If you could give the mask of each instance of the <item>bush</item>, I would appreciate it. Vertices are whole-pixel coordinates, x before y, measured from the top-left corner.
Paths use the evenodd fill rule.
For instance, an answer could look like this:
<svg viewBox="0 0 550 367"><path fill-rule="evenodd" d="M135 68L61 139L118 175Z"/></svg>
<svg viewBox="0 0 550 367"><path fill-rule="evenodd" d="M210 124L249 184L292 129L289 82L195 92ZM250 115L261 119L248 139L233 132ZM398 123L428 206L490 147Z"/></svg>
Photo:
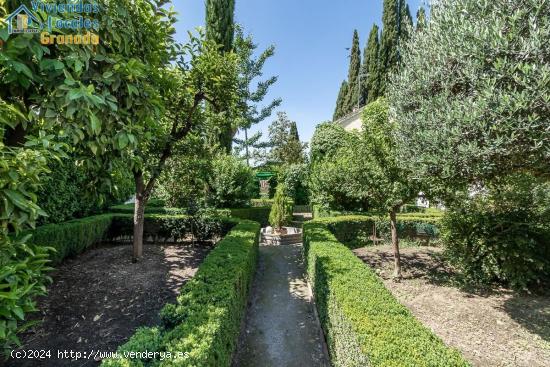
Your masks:
<svg viewBox="0 0 550 367"><path fill-rule="evenodd" d="M273 204L269 216L269 222L274 229L279 230L284 226L289 224L292 219L292 204L290 204L289 199L286 195L286 187L284 184L280 184L277 189Z"/></svg>
<svg viewBox="0 0 550 367"><path fill-rule="evenodd" d="M160 205L155 205L158 203L154 201L155 206L148 203L145 209L145 214L158 214L179 215L186 214L186 208L174 208L164 207ZM135 206L133 202L129 204L124 204L112 206L109 208L111 212L116 213L129 214L133 214Z"/></svg>
<svg viewBox="0 0 550 367"><path fill-rule="evenodd" d="M213 170L210 176L208 183L209 188L208 203L212 206L219 208L226 208L247 206L254 194L254 173L246 164L234 157L229 155L223 155L216 158L213 163Z"/></svg>
<svg viewBox="0 0 550 367"><path fill-rule="evenodd" d="M282 181L287 189L287 193L296 205L305 205L309 204L309 197L308 180L309 166L306 164L294 164L286 167L282 174L283 177Z"/></svg>
<svg viewBox="0 0 550 367"><path fill-rule="evenodd" d="M9 248L3 248L0 254L0 283L2 287L0 301L0 346L4 355L8 356L12 346L21 344L16 334L26 330L33 323L25 322L25 314L37 311L35 298L46 293L46 285L52 281L46 274L52 268L48 267L48 258L53 249L40 246L26 245L26 237L11 244Z"/></svg>
<svg viewBox="0 0 550 367"><path fill-rule="evenodd" d="M48 246L56 250L50 256L53 265L59 264L66 257L76 255L93 245L107 239L113 217L111 214L104 214L70 221L58 224L50 224L38 227L34 230L26 233L32 235L29 241L29 243L41 246Z"/></svg>
<svg viewBox="0 0 550 367"><path fill-rule="evenodd" d="M260 207L256 208L242 208L228 209L228 212L224 215L241 219L254 221L259 222L262 227L265 227L269 225L269 216L271 209L270 207Z"/></svg>
<svg viewBox="0 0 550 367"><path fill-rule="evenodd" d="M468 280L474 283L487 283L495 281L503 282L517 288L522 288L550 278L550 184L542 185L529 177L516 175L499 184L495 187L488 187L485 193L480 193L473 197L467 196L450 208L443 220L443 236L449 258L454 265L461 269Z"/></svg>
<svg viewBox="0 0 550 367"><path fill-rule="evenodd" d="M438 337L416 320L409 310L398 302L373 271L360 260L331 233L325 221L312 221L304 224L304 247L308 276L314 291L316 305L325 334L334 367L365 366L442 366L469 366L458 351L446 346Z"/></svg>
<svg viewBox="0 0 550 367"><path fill-rule="evenodd" d="M193 279L186 283L177 299L177 304L167 304L161 312L162 327L142 328L124 345L117 350L121 353L134 351L165 352L180 358L168 359L161 362L157 360L144 360L112 359L103 361L102 366L108 367L129 366L214 366L219 367L230 366L246 308L248 294L256 266L260 225L249 221L242 221L221 241L202 263Z"/></svg>

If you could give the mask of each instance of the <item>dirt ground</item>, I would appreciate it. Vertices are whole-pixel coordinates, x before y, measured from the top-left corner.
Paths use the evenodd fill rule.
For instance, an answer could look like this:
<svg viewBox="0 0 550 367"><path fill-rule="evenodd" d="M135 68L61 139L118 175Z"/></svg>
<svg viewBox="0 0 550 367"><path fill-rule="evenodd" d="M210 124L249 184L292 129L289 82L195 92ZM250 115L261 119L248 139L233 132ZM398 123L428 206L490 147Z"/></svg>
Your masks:
<svg viewBox="0 0 550 367"><path fill-rule="evenodd" d="M171 246L147 245L144 249L144 259L135 265L131 261L131 246L105 246L92 249L77 257L66 261L52 274L54 282L49 288L48 295L38 301L40 312L34 314L33 319L43 321L24 334L21 339L24 345L20 350L51 351L51 358L42 354L43 359L9 359L6 366L20 367L51 366L96 366L99 362L94 360L97 351L112 352L132 335L138 327L155 325L159 322L158 312L166 302L174 302L181 286L194 275L198 267L211 249L210 245L194 246ZM64 351L82 352L83 359L68 358L58 359L59 354Z"/></svg>
<svg viewBox="0 0 550 367"><path fill-rule="evenodd" d="M474 366L512 366L537 367L550 366L550 290L542 291L538 295L514 292L508 289L474 290L461 289L455 281L456 277L452 269L447 266L440 255L441 249L430 247L416 247L402 249L403 280L399 282L392 281L393 258L391 248L386 246L358 248L355 253L366 263L376 270L392 293L425 325L431 329L449 345L458 348Z"/></svg>

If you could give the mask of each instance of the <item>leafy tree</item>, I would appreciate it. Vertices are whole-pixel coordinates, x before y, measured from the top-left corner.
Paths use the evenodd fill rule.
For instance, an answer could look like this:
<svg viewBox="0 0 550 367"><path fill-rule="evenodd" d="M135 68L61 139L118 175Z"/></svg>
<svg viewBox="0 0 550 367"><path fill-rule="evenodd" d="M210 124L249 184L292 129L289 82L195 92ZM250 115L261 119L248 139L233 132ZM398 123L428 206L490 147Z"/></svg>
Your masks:
<svg viewBox="0 0 550 367"><path fill-rule="evenodd" d="M359 77L361 66L361 54L359 42L359 38L357 30L354 31L350 56L350 62L348 74L348 87L346 96L344 100L342 113L344 116L353 111L353 109L357 107L359 102Z"/></svg>
<svg viewBox="0 0 550 367"><path fill-rule="evenodd" d="M379 78L380 74L379 67L379 48L380 48L378 36L379 30L378 26L374 24L370 32L367 45L364 51L364 55L361 74L362 72L364 82L362 85L362 89L361 104L364 105L375 101L379 96Z"/></svg>
<svg viewBox="0 0 550 367"><path fill-rule="evenodd" d="M416 21L416 31L421 31L426 28L427 24L426 10L422 5L418 10L416 16L417 20Z"/></svg>
<svg viewBox="0 0 550 367"><path fill-rule="evenodd" d="M270 158L271 162L281 165L282 164L288 164L305 163L305 152L306 145L299 141L299 136L298 138L296 123L288 119L286 112L278 112L278 118L269 126L269 146L271 147Z"/></svg>
<svg viewBox="0 0 550 367"><path fill-rule="evenodd" d="M344 105L345 99L348 93L348 85L347 81L343 80L337 98L335 110L333 116L333 120L336 120L344 116Z"/></svg>
<svg viewBox="0 0 550 367"><path fill-rule="evenodd" d="M197 143L206 143L207 138L206 131L225 121L225 111L234 110L237 100L237 69L238 57L233 53L218 53L218 45L199 37L192 36L186 45L181 48L181 54L177 67L162 70L165 87L164 103L167 108L165 116L155 128L154 133L146 135L140 142L139 148L135 151L133 172L136 189L136 196L134 220L134 260L140 259L143 252L143 237L144 209L169 159L177 154L182 142L188 138L196 139ZM209 103L209 108L203 108L205 103Z"/></svg>
<svg viewBox="0 0 550 367"><path fill-rule="evenodd" d="M398 59L397 44L399 36L399 21L398 17L399 13L398 2L397 0L384 0L383 4L382 27L380 54L380 75L379 79L380 83L380 95L384 95L386 91L387 78L388 74L396 70Z"/></svg>
<svg viewBox="0 0 550 367"><path fill-rule="evenodd" d="M157 68L169 62L172 50L169 46L173 32L174 13L155 2L143 0L123 0L115 2L98 1L103 10L95 16L102 26L97 32L101 40L100 45L41 45L38 35L22 34L9 35L4 21L0 25L0 38L3 42L0 58L0 199L3 203L0 209L0 250L1 266L19 270L4 274L1 285L5 292L16 296L12 298L4 298L1 303L0 342L5 347L18 343L15 332L24 330L24 313L34 310L33 296L44 292L45 251L27 246L25 237L14 240L10 233L17 237L22 231L33 227L38 217L47 214L36 205L40 180L47 171L48 163L64 155L69 143L86 166L97 169L103 166L105 174L94 181L110 184L110 159L137 147L137 136L160 115L159 94L155 86ZM0 3L0 14L7 15L20 6L20 2L9 0ZM45 21L46 14L38 11L37 16ZM71 19L72 14L58 14L62 18Z"/></svg>
<svg viewBox="0 0 550 367"><path fill-rule="evenodd" d="M266 80L263 80L256 83L255 80L263 75L263 68L266 61L274 55L275 46L270 46L265 50L255 59L253 55L258 46L254 43L251 36L244 36L240 27L237 27L235 45L234 44L235 51L239 56L240 61L239 68L239 82L240 100L239 107L243 117L238 127L243 130L245 135L244 139L235 139L234 136L237 130L235 128L232 134L233 142L237 145L236 150L240 152L244 151L247 164L250 166L250 160L252 157L251 148L262 148L260 143L261 135L256 134L249 138L248 131L252 126L257 124L264 120L271 115L273 110L281 104L282 100L277 98L261 108L258 105L263 101L268 92L270 87L275 84L278 78L274 76ZM250 87L255 82L255 88Z"/></svg>
<svg viewBox="0 0 550 367"><path fill-rule="evenodd" d="M233 44L235 32L234 16L235 4L235 0L206 0L206 35L208 40L220 46L221 50L224 52L230 52L233 48Z"/></svg>
<svg viewBox="0 0 550 367"><path fill-rule="evenodd" d="M317 162L325 158L334 156L340 147L344 145L350 139L351 135L340 125L328 121L319 124L316 128L311 141L310 154L310 162Z"/></svg>
<svg viewBox="0 0 550 367"><path fill-rule="evenodd" d="M549 53L549 44L539 41L548 36L550 3L533 0L523 0L513 3L502 0L489 2L448 0L432 9L429 27L415 36L414 41L403 53L403 71L394 77L389 96L393 112L392 117L397 123L401 159L416 171L416 177L436 189L464 187L485 182L499 176L517 172L528 172L536 176L548 177L550 170L550 132L546 126L550 115L548 94L540 92L547 90L550 82L550 64L541 56Z"/></svg>
<svg viewBox="0 0 550 367"><path fill-rule="evenodd" d="M281 233L284 226L289 224L292 218L292 205L289 199L286 195L286 188L283 183L279 183L276 192L270 213L269 218L269 222L274 229L276 233Z"/></svg>
<svg viewBox="0 0 550 367"><path fill-rule="evenodd" d="M253 170L236 158L230 155L219 155L212 163L212 172L209 176L208 181L208 203L213 206L219 208L229 208L242 207L248 204L253 196L255 190L254 185L254 174Z"/></svg>
<svg viewBox="0 0 550 367"><path fill-rule="evenodd" d="M307 164L303 163L304 164L295 164L287 166L281 174L285 186L287 190L287 194L291 197L296 205L305 205L309 204L308 175L309 168Z"/></svg>

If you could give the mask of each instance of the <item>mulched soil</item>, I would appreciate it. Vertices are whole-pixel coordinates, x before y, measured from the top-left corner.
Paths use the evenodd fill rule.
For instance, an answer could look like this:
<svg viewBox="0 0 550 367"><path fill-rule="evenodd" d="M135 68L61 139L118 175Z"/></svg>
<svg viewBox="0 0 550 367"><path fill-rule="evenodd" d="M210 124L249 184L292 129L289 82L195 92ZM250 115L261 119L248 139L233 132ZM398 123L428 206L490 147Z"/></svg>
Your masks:
<svg viewBox="0 0 550 367"><path fill-rule="evenodd" d="M457 275L451 267L447 265L441 255L441 249L432 247L419 247L405 248L401 250L402 257L403 279L399 282L392 281L393 259L391 246L377 246L358 249L354 252L378 273L389 290L425 325L431 329L449 345L458 348L474 366L514 366L537 367L550 366L550 293L548 289L539 291L536 295L502 288L484 289L466 289L456 282Z"/></svg>
<svg viewBox="0 0 550 367"><path fill-rule="evenodd" d="M22 335L23 351L51 351L51 357L42 359L9 359L6 366L22 367L31 366L96 366L100 361L94 361L95 351L113 352L133 334L138 327L159 324L158 311L168 302L174 302L181 286L193 277L198 267L212 248L211 244L195 246L172 246L146 245L144 249L144 259L138 263L131 263L131 246L105 246L92 249L77 257L66 261L52 273L54 282L48 289L48 295L38 301L40 312L33 315L33 319L42 321ZM69 351L86 353L85 359L66 358L58 359L58 352Z"/></svg>

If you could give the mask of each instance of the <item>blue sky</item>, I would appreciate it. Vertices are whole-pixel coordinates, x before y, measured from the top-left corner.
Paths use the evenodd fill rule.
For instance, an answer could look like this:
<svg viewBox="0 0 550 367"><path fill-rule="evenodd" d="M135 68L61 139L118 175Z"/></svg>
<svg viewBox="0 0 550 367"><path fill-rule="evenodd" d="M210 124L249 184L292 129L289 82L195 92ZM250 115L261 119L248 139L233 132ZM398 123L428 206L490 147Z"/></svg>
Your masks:
<svg viewBox="0 0 550 367"><path fill-rule="evenodd" d="M236 21L243 25L246 33L251 33L260 50L271 44L276 46L276 55L268 61L264 69L264 76L279 75L279 81L271 89L266 101L279 97L283 98L283 103L279 110L286 111L291 119L297 122L301 140L309 141L317 124L331 119L341 81L347 77L349 52L345 49L351 46L353 30L359 30L361 48L363 49L373 22L381 26L382 0L236 0ZM177 25L178 39L183 42L187 39L187 31L204 25L204 0L173 0L175 9L179 12L179 21ZM251 131L262 130L267 137L267 127L275 118L275 114L256 126ZM423 0L408 0L413 18Z"/></svg>

